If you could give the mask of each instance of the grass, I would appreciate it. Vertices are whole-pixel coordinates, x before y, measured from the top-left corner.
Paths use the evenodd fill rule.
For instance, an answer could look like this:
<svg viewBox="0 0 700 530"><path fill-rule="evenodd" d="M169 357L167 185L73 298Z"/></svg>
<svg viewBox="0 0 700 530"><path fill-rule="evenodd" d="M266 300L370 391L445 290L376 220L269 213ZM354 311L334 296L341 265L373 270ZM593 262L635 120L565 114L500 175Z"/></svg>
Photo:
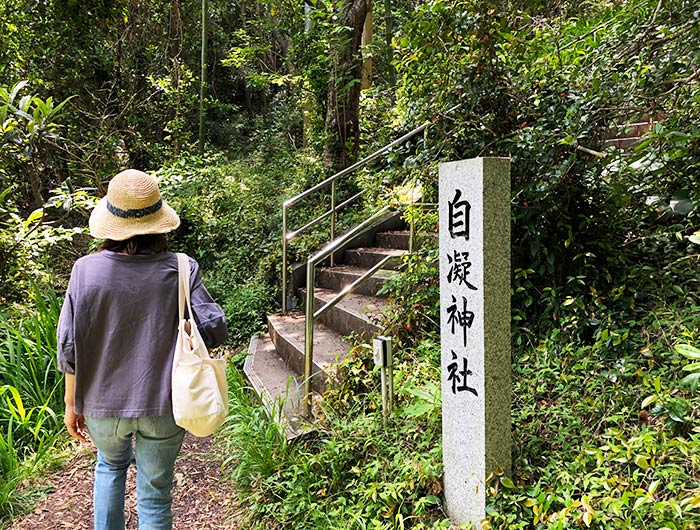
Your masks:
<svg viewBox="0 0 700 530"><path fill-rule="evenodd" d="M26 507L26 497L31 491L23 491L19 486L28 481L54 460L55 450L60 443L62 428L60 414L62 410L61 380L57 371L56 356L56 327L61 303L53 291L42 293L35 289L33 309L20 312L16 311L0 315L0 470L4 479L0 487L0 521L10 517Z"/></svg>
<svg viewBox="0 0 700 530"><path fill-rule="evenodd" d="M318 431L293 441L287 441L281 428L271 420L235 369L230 373L231 405L229 421L222 433L221 441L230 455L225 464L248 509L248 528L314 529L387 528L401 527L428 528L445 518L439 508L441 464L439 437L439 397L434 394L435 386L423 387L423 380L416 380L414 370L422 370L437 378L438 371L409 354L397 366L395 381L399 390L396 402L398 410L393 423L387 430L382 427L381 407L370 349L359 347L352 358L340 368L346 383L329 393L317 418ZM361 399L354 393L360 380L365 384L374 381ZM424 395L428 406L415 407L415 394Z"/></svg>

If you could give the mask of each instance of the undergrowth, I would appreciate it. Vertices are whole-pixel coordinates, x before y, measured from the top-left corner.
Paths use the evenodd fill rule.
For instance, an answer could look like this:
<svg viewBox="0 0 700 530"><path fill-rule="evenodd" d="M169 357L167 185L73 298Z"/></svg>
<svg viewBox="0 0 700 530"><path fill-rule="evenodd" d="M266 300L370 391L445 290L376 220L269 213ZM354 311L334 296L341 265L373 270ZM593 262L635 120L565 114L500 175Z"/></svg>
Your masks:
<svg viewBox="0 0 700 530"><path fill-rule="evenodd" d="M693 529L700 523L700 424L700 395L682 383L684 367L688 366L687 359L676 351L676 345L687 342L697 343L700 318L696 301L639 310L642 318L625 329L610 330L590 345L572 342L554 331L537 344L514 350L513 427L514 449L514 470L512 480L493 481L488 520L492 528L652 528Z"/></svg>
<svg viewBox="0 0 700 530"><path fill-rule="evenodd" d="M488 488L488 504L485 528L577 528L622 529L644 528L695 529L700 520L700 395L683 380L692 367L692 344L699 344L700 315L698 301L684 301L638 308L639 319L623 329L608 329L591 341L570 336L556 326L536 342L525 330L515 334L516 339L525 338L513 350L513 472L511 477L491 476ZM441 479L439 341L436 336L425 335L416 342L406 338L396 358L396 409L387 429L382 428L379 380L367 346L359 346L340 367L338 385L326 394L322 408L317 411L318 431L306 438L288 442L282 432L245 390L239 374L232 374L233 416L225 441L231 455L227 464L246 502L251 528L449 528L442 506ZM419 302L411 310L425 313Z"/></svg>
<svg viewBox="0 0 700 530"><path fill-rule="evenodd" d="M59 446L63 427L61 419L63 395L56 363L56 340L55 331L61 304L53 290L43 293L34 289L34 309L19 311L7 311L0 315L0 474L3 478L0 482L0 521L26 509L26 499L33 494L31 489L19 487L56 462L55 449Z"/></svg>
<svg viewBox="0 0 700 530"><path fill-rule="evenodd" d="M383 427L376 385L367 394L368 403L360 403L341 387L330 393L318 415L318 430L288 442L284 432L253 399L238 372L231 371L229 382L232 392L230 423L225 429L222 440L230 457L225 464L245 501L250 528L311 529L390 528L397 527L428 528L444 517L440 509L441 446L439 439L439 387L416 382L413 371L417 365L437 376L435 368L415 358L406 358L397 364L396 383L399 389L396 414L387 428ZM359 348L355 356L340 368L349 377L367 382L379 378L370 368L371 354L366 348ZM421 406L417 406L415 396L420 396ZM445 521L437 526L447 528Z"/></svg>

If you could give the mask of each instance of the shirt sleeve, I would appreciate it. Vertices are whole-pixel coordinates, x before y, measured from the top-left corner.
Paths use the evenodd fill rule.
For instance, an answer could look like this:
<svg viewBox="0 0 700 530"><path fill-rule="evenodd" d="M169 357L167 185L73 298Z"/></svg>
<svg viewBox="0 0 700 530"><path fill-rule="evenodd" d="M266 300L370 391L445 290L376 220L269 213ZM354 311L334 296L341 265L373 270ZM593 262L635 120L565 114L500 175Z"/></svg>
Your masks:
<svg viewBox="0 0 700 530"><path fill-rule="evenodd" d="M70 374L75 374L75 359L74 336L74 302L72 290L73 278L73 272L64 300L61 310L57 327L57 362L59 371Z"/></svg>
<svg viewBox="0 0 700 530"><path fill-rule="evenodd" d="M218 304L214 301L203 283L199 266L195 260L190 257L191 275L192 280L191 287L191 302L193 314L199 331L205 343L208 348L214 348L223 344L228 338L227 324L223 311Z"/></svg>

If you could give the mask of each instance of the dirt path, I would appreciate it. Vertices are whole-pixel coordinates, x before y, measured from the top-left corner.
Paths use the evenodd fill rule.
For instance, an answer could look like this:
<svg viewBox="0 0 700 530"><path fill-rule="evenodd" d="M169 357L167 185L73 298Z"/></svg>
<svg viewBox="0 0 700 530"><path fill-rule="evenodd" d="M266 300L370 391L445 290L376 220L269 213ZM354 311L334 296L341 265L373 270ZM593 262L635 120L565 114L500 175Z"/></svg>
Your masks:
<svg viewBox="0 0 700 530"><path fill-rule="evenodd" d="M196 438L186 435L182 451L175 468L175 484L173 492L174 530L238 530L235 501L231 486L221 478L220 460L213 450L210 438ZM64 470L53 476L47 478L47 482L54 486L55 490L35 505L34 511L15 522L5 530L92 530L92 501L93 469L95 456L93 451L84 449L78 451L73 459L66 465ZM135 489L135 469L132 465L128 471L126 508L127 530L138 530Z"/></svg>

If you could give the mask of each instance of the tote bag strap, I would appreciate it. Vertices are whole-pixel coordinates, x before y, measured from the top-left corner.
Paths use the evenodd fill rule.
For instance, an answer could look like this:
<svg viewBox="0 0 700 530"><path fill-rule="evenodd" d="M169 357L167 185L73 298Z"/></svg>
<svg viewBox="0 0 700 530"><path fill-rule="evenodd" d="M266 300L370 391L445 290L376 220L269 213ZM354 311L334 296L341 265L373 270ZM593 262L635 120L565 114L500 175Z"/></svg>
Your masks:
<svg viewBox="0 0 700 530"><path fill-rule="evenodd" d="M193 318L190 299L190 272L189 259L187 255L183 253L178 253L176 254L178 261L178 277L179 293L178 297L179 311L179 319L183 320L185 317L184 307L187 306L189 318Z"/></svg>

